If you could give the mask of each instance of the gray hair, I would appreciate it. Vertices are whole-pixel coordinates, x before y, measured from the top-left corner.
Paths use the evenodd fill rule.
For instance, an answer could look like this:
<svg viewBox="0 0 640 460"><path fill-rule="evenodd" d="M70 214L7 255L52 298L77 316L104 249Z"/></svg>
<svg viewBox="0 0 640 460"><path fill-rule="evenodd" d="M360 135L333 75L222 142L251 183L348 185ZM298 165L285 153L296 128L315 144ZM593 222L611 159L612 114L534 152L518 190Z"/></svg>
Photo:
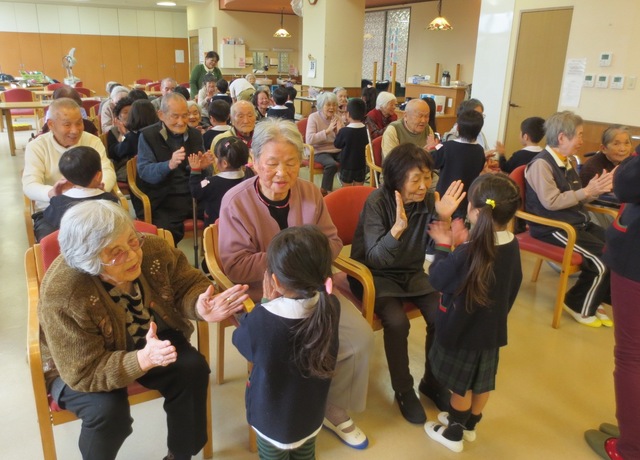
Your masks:
<svg viewBox="0 0 640 460"><path fill-rule="evenodd" d="M166 114L168 112L169 108L169 103L175 99L177 100L181 100L186 102L186 100L182 94L176 92L172 92L163 96L160 105L160 111Z"/></svg>
<svg viewBox="0 0 640 460"><path fill-rule="evenodd" d="M235 116L238 109L241 105L248 105L254 112L255 114L255 106L249 101L243 100L239 100L233 104L230 109L230 115L233 120L234 115Z"/></svg>
<svg viewBox="0 0 640 460"><path fill-rule="evenodd" d="M188 100L187 103L187 108L189 109L194 106L198 107L199 111L200 109L200 108L198 104L194 101L192 100Z"/></svg>
<svg viewBox="0 0 640 460"><path fill-rule="evenodd" d="M544 124L546 135L548 145L552 147L559 147L559 135L562 133L566 135L569 139L573 139L579 126L583 125L583 119L578 115L571 111L565 111L561 112L558 112L549 117Z"/></svg>
<svg viewBox="0 0 640 460"><path fill-rule="evenodd" d="M123 93L128 94L130 90L127 88L123 86L115 86L111 91L110 95L110 99L115 102L115 98L119 95L117 94Z"/></svg>
<svg viewBox="0 0 640 460"><path fill-rule="evenodd" d="M346 88L342 87L335 87L332 92L337 95L339 92L343 91L347 91Z"/></svg>
<svg viewBox="0 0 640 460"><path fill-rule="evenodd" d="M134 228L130 215L120 206L113 202L105 200L92 200L79 203L71 207L64 215L61 221L58 239L62 256L70 267L93 276L100 274L103 266L100 257L101 252L127 231Z"/></svg>
<svg viewBox="0 0 640 460"><path fill-rule="evenodd" d="M257 123L254 132L252 142L252 150L256 162L259 160L262 150L266 144L276 141L289 143L294 146L299 153L299 157L301 161L304 147L302 137L296 125L290 121L279 117L269 117Z"/></svg>
<svg viewBox="0 0 640 460"><path fill-rule="evenodd" d="M177 86L177 82L174 78L168 77L167 77L161 80L161 87L166 83L173 83L173 85Z"/></svg>
<svg viewBox="0 0 640 460"><path fill-rule="evenodd" d="M628 127L623 125L615 124L610 126L603 131L601 141L602 139L602 145L606 147L610 143L611 143L618 134L622 133L626 133L630 138L630 131Z"/></svg>
<svg viewBox="0 0 640 460"><path fill-rule="evenodd" d="M395 95L389 92L383 91L381 91L378 95L376 99L376 109L380 110L383 106L387 105L389 102L393 101L397 101L397 99Z"/></svg>
<svg viewBox="0 0 640 460"><path fill-rule="evenodd" d="M332 103L337 104L337 97L335 93L331 92L322 92L317 98L316 102L317 110L321 111L323 107L326 103Z"/></svg>
<svg viewBox="0 0 640 460"><path fill-rule="evenodd" d="M76 110L80 111L80 107L75 100L70 98L64 97L56 99L50 104L47 112L48 114L48 119L55 120L60 111L64 109L71 110Z"/></svg>

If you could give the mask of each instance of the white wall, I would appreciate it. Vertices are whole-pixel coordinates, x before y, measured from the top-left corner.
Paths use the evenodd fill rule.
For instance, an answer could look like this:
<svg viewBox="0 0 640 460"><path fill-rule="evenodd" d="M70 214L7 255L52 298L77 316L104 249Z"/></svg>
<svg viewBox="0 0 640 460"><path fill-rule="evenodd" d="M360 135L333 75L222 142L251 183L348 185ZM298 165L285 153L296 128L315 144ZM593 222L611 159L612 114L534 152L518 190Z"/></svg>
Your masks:
<svg viewBox="0 0 640 460"><path fill-rule="evenodd" d="M187 13L179 12L74 6L49 4L39 4L8 2L0 2L0 32L56 33L90 35L163 37L174 38L187 38Z"/></svg>

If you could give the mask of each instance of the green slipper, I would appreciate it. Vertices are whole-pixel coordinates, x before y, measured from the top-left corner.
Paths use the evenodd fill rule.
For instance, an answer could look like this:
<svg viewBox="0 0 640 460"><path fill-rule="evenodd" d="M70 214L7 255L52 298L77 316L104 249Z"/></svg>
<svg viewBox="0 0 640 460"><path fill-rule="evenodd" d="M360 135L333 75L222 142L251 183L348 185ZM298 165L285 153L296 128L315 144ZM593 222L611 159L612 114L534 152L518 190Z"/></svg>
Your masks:
<svg viewBox="0 0 640 460"><path fill-rule="evenodd" d="M599 426L599 430L604 433L612 437L620 438L620 432L618 426L613 424L607 423L603 423Z"/></svg>
<svg viewBox="0 0 640 460"><path fill-rule="evenodd" d="M589 430L584 433L584 437L586 441L595 453L596 453L602 458L606 460L610 460L611 458L607 453L605 447L605 442L612 437L612 436L597 430Z"/></svg>

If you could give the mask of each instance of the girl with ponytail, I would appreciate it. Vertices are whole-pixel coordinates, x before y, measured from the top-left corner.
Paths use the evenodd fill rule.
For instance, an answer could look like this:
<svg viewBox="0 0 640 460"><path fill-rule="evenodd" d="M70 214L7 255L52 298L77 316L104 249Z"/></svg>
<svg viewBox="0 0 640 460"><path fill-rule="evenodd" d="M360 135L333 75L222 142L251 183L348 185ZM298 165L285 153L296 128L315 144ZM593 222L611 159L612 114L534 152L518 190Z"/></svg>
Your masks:
<svg viewBox="0 0 640 460"><path fill-rule="evenodd" d="M239 319L240 325L233 333L233 343L247 360L253 363L246 390L246 408L248 421L258 434L258 451L261 459L283 458L296 459L315 459L315 437L322 427L330 382L335 367L338 348L338 325L340 313L340 303L332 293L331 263L333 259L328 239L316 226L306 225L284 229L271 241L267 253L267 271L264 293L277 292L273 299L259 305ZM283 451L288 451L289 456L283 456Z"/></svg>
<svg viewBox="0 0 640 460"><path fill-rule="evenodd" d="M432 286L441 292L441 301L436 320L437 324L435 342L430 351L429 360L436 378L452 391L449 412L440 412L437 422L427 422L424 429L431 438L456 452L463 451L463 440L475 441L475 427L482 417L482 411L495 387L499 349L507 344L507 316L516 298L522 278L518 240L506 229L519 206L520 199L517 184L504 174L486 174L477 178L470 186L467 216L473 227L469 234L460 222L454 219L453 230L446 222L432 222L428 233L436 243L436 256L428 271ZM452 245L462 241L460 245L451 251Z"/></svg>

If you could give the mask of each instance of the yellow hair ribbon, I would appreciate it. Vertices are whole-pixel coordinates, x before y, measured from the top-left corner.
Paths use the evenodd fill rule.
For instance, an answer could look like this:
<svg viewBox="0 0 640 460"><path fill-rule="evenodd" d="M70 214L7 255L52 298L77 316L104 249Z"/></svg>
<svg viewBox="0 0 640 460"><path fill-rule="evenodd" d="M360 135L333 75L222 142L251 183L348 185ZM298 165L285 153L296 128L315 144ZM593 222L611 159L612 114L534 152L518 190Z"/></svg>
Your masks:
<svg viewBox="0 0 640 460"><path fill-rule="evenodd" d="M485 202L486 204L492 207L492 209L495 209L496 204L494 200L489 198L485 200Z"/></svg>

